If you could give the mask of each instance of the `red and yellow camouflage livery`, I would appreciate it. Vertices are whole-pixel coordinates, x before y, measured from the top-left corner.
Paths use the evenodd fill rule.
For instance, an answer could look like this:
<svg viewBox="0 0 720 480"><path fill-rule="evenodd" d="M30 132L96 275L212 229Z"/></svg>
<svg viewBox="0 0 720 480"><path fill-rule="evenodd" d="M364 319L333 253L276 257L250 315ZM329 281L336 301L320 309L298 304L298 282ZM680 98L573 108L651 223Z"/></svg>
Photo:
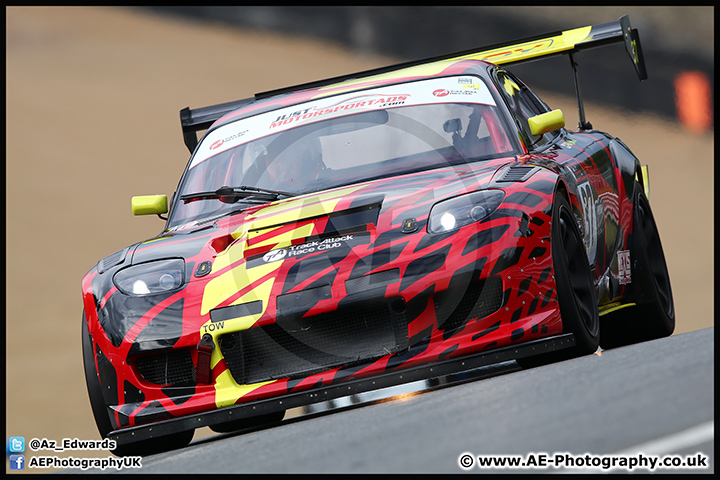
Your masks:
<svg viewBox="0 0 720 480"><path fill-rule="evenodd" d="M634 63L643 71L637 35L625 17L619 22L554 34L543 38L320 82L224 105L181 111L186 142L193 153L170 204L166 227L157 237L128 247L101 260L83 279L83 349L89 396L100 433L118 442L116 453L144 453L187 445L197 427L208 426L221 432L281 419L287 408L509 359L526 366L670 334L675 326L672 294L660 242L647 198L647 170L621 141L582 122L579 131L565 130L563 113L550 108L502 65L542 55L570 52L615 38L631 43ZM166 196L133 197L134 214L167 214ZM208 129L198 144L194 131Z"/></svg>

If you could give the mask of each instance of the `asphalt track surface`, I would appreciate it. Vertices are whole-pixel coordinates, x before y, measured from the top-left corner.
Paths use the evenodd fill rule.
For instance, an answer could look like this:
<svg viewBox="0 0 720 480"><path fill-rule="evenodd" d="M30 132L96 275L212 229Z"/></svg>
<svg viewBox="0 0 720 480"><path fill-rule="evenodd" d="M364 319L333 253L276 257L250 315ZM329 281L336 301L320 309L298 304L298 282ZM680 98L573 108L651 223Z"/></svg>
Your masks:
<svg viewBox="0 0 720 480"><path fill-rule="evenodd" d="M183 449L143 458L141 470L122 470L126 473L343 473L555 473L559 472L602 473L602 467L590 469L577 465L563 469L554 468L480 469L476 464L466 470L459 465L460 456L517 455L528 461L528 454L547 454L547 458L568 454L579 458L623 455L667 458L671 455L695 457L698 453L708 456L708 469L664 469L659 471L681 473L714 473L714 394L713 389L714 327L649 342L605 351L571 360L526 370L518 369L512 361L487 370L484 377L451 385L333 409L291 418L276 426L204 438ZM633 472L650 472L638 467ZM618 469L611 472L624 473L629 470ZM64 471L79 474L81 470Z"/></svg>

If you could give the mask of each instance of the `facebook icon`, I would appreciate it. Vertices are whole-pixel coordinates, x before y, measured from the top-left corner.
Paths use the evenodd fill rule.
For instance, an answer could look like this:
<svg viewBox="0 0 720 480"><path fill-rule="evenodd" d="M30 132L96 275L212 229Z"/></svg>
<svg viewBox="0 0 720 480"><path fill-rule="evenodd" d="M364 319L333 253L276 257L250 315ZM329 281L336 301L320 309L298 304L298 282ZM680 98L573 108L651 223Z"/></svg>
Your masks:
<svg viewBox="0 0 720 480"><path fill-rule="evenodd" d="M24 455L10 455L9 459L10 467L11 470L24 470Z"/></svg>

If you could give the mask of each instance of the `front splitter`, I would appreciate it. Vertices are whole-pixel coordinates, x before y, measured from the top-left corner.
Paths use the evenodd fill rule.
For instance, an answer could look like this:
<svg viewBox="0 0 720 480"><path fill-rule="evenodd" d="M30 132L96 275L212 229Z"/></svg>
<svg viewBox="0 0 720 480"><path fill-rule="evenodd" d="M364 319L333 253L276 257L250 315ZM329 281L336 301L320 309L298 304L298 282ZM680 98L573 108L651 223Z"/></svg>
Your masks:
<svg viewBox="0 0 720 480"><path fill-rule="evenodd" d="M110 432L108 438L116 441L118 446L145 440L154 439L180 432L276 412L403 384L430 379L472 370L490 365L567 348L576 345L573 333L568 333L494 350L446 360L361 379L343 381L335 385L311 389L274 398L253 401L203 413L159 421L151 424L127 428Z"/></svg>

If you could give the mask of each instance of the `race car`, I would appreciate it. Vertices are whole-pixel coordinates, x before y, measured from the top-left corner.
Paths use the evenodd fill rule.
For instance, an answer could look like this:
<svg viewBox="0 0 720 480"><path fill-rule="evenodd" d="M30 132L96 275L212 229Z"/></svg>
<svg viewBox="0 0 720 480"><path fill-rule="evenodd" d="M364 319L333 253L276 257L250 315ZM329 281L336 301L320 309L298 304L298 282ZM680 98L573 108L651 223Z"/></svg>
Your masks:
<svg viewBox="0 0 720 480"><path fill-rule="evenodd" d="M159 194L132 198L135 215L157 215L166 222L162 232L101 259L83 279L82 345L88 394L100 435L118 442L114 454L145 454L186 446L199 426L223 433L280 421L287 409L508 360L527 367L587 354L608 348L670 335L674 328L674 306L666 262L648 198L648 171L621 140L590 127L578 93L580 120L577 131L566 129L563 112L551 109L505 66L565 53L576 73L574 55L585 49L623 41L641 79L646 77L638 33L624 16L617 22L581 28L258 94L249 99L180 112L184 140L192 154L172 198Z"/></svg>

